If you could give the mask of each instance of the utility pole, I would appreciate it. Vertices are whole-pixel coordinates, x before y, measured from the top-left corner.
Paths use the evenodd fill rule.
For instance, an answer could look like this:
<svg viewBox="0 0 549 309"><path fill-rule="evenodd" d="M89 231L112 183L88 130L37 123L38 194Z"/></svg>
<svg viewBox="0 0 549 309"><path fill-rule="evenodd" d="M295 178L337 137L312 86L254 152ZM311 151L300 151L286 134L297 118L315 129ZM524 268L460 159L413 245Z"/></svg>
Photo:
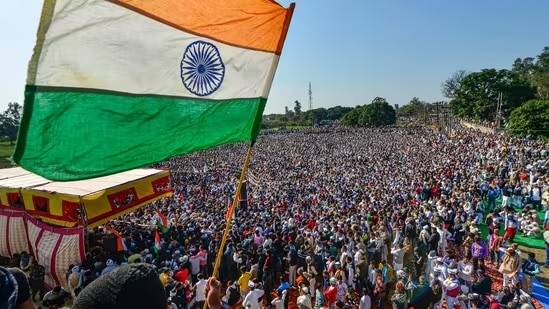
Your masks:
<svg viewBox="0 0 549 309"><path fill-rule="evenodd" d="M452 134L453 126L453 115L451 107L449 103L447 103L447 107L448 117L448 135L450 136Z"/></svg>
<svg viewBox="0 0 549 309"><path fill-rule="evenodd" d="M311 126L314 127L314 118L313 107L313 103L312 86L310 81L309 83L309 87L308 91L309 97L309 109L311 116Z"/></svg>
<svg viewBox="0 0 549 309"><path fill-rule="evenodd" d="M427 103L425 103L424 106L424 123L425 127L427 125L427 121L428 113Z"/></svg>
<svg viewBox="0 0 549 309"><path fill-rule="evenodd" d="M436 109L437 125L437 127L440 131L441 127L440 118L439 108L441 104L441 102L437 102L435 103Z"/></svg>
<svg viewBox="0 0 549 309"><path fill-rule="evenodd" d="M442 106L443 110L443 125L445 133L445 134L450 135L451 126L450 119L450 112L448 103L446 103L444 102Z"/></svg>
<svg viewBox="0 0 549 309"><path fill-rule="evenodd" d="M497 104L496 113L495 130L497 130L501 127L500 126L502 115L502 100L503 102L502 92L499 92L498 96L498 100Z"/></svg>

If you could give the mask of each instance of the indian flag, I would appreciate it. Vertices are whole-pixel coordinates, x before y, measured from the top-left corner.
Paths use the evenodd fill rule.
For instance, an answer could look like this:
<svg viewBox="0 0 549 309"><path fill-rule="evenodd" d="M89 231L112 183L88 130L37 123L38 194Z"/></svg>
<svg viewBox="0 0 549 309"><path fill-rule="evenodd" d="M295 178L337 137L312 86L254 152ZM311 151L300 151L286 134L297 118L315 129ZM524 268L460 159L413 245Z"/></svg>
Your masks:
<svg viewBox="0 0 549 309"><path fill-rule="evenodd" d="M156 231L155 229L155 237L154 250L157 254L161 249L161 240L160 236L157 229Z"/></svg>
<svg viewBox="0 0 549 309"><path fill-rule="evenodd" d="M45 0L34 53L29 65L23 116L14 159L17 164L48 179L64 181L97 177L151 164L171 157L228 143L255 140L259 132L262 115L280 57L294 6L285 8L271 0Z"/></svg>
<svg viewBox="0 0 549 309"><path fill-rule="evenodd" d="M168 232L170 228L168 225L168 224L167 220L165 216L160 210L156 210L157 214L157 219L158 217L157 224L158 228L164 233Z"/></svg>

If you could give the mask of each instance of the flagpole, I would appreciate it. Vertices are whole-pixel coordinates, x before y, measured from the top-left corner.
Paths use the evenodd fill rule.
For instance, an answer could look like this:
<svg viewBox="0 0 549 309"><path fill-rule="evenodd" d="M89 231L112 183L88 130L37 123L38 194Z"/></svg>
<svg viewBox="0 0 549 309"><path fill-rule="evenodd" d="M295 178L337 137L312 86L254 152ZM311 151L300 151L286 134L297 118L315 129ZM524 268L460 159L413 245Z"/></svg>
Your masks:
<svg viewBox="0 0 549 309"><path fill-rule="evenodd" d="M217 277L219 272L220 263L223 255L229 232L231 227L231 223L238 201L239 194L246 176L251 158L254 141L248 147L244 162L242 168L240 178L238 183L236 192L233 199L232 206L229 212L225 228L223 234L220 246L218 251L213 269L212 277ZM207 309L207 302L205 302L203 309Z"/></svg>
<svg viewBox="0 0 549 309"><path fill-rule="evenodd" d="M244 181L245 180L251 157L253 146L253 142L248 148L246 155L241 172L241 173L237 188L235 195L233 199L232 205L225 228L222 239L215 262L212 276L217 277L219 272L220 265L227 239L231 226L231 222L236 208L238 203L238 197Z"/></svg>

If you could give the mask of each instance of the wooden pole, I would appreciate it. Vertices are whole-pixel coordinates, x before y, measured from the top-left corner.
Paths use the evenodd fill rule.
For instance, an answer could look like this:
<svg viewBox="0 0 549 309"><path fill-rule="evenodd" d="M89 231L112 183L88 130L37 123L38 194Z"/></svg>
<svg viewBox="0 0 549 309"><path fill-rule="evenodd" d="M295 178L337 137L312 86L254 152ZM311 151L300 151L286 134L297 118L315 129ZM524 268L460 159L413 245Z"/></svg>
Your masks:
<svg viewBox="0 0 549 309"><path fill-rule="evenodd" d="M219 273L219 269L230 229L231 227L231 222L236 208L239 202L239 194L246 176L251 158L252 152L253 142L248 148L242 168L241 173L236 192L234 196L232 204L223 234L220 246L218 251L213 269L212 277L217 277ZM203 309L207 309L207 302L205 302Z"/></svg>
<svg viewBox="0 0 549 309"><path fill-rule="evenodd" d="M234 215L235 210L239 202L238 197L244 181L246 177L247 172L251 158L252 150L252 144L248 148L247 152L241 172L239 181L235 195L233 199L232 205L223 235L214 266L213 272L212 276L217 277L219 272L220 262L221 264L221 258L223 254L227 239L231 226L231 222Z"/></svg>

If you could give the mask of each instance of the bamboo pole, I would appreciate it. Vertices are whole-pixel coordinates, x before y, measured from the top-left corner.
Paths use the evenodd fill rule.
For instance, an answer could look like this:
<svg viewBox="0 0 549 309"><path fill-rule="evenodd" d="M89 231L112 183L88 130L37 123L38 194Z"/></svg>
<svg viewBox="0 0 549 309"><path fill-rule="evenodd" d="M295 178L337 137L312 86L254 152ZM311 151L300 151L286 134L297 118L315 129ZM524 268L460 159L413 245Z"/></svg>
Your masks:
<svg viewBox="0 0 549 309"><path fill-rule="evenodd" d="M236 208L239 202L239 198L241 188L246 176L251 158L252 152L253 142L248 148L242 168L240 177L229 214L223 234L221 242L216 258L213 269L212 277L218 277L219 269L223 255L225 246L227 241L228 234L230 230L231 226L231 222ZM208 309L207 300L204 304L203 309Z"/></svg>
<svg viewBox="0 0 549 309"><path fill-rule="evenodd" d="M248 148L247 152L241 173L239 181L235 195L233 199L232 205L226 225L216 259L214 266L213 272L212 276L217 277L218 275L220 265L223 253L224 253L224 249L231 226L231 222L236 208L238 204L238 197L244 181L246 177L247 172L251 158L252 150L252 144Z"/></svg>

